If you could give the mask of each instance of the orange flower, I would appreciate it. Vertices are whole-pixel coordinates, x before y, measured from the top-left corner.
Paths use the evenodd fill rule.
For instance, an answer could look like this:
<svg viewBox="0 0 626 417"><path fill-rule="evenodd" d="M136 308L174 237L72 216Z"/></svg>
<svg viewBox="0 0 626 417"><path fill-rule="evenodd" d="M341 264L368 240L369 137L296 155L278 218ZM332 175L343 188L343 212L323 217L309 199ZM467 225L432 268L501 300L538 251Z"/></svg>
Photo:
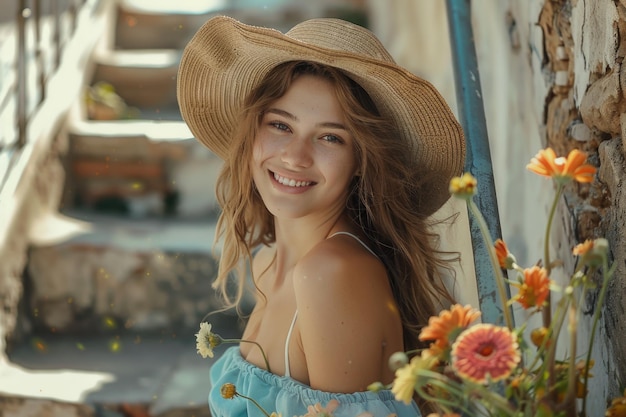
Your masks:
<svg viewBox="0 0 626 417"><path fill-rule="evenodd" d="M513 269L514 265L516 261L515 257L510 253L506 244L502 239L496 239L494 246L496 254L500 267L504 269Z"/></svg>
<svg viewBox="0 0 626 417"><path fill-rule="evenodd" d="M520 292L511 299L518 301L525 309L533 307L541 308L548 296L550 291L549 287L550 283L546 270L537 266L524 269L524 283L512 283L511 285L518 287Z"/></svg>
<svg viewBox="0 0 626 417"><path fill-rule="evenodd" d="M521 356L515 335L506 328L487 323L485 324L478 324L466 330L457 338L452 347L452 367L460 377L478 383L496 382L507 378L512 372L521 360Z"/></svg>
<svg viewBox="0 0 626 417"><path fill-rule="evenodd" d="M527 169L539 175L550 177L560 182L566 182L572 179L584 183L591 182L596 171L595 167L584 163L586 159L586 154L576 149L570 151L567 157L556 157L554 150L549 147L539 151L531 160L527 167Z"/></svg>
<svg viewBox="0 0 626 417"><path fill-rule="evenodd" d="M574 247L572 251L573 255L578 256L585 255L591 251L593 249L594 243L592 240L587 239L584 243L579 244Z"/></svg>
<svg viewBox="0 0 626 417"><path fill-rule="evenodd" d="M581 262L590 266L595 267L601 266L608 253L608 241L602 237L593 241L589 240L575 246L572 251L573 255L581 257Z"/></svg>
<svg viewBox="0 0 626 417"><path fill-rule="evenodd" d="M610 406L607 410L605 416L608 417L626 417L626 390L624 390L623 396L613 399Z"/></svg>
<svg viewBox="0 0 626 417"><path fill-rule="evenodd" d="M430 317L429 322L427 327L423 328L419 336L420 341L433 340L436 348L441 349L446 349L455 338L460 333L464 330L474 321L480 316L480 312L468 305L462 306L459 304L455 304L448 310L444 310L436 317Z"/></svg>

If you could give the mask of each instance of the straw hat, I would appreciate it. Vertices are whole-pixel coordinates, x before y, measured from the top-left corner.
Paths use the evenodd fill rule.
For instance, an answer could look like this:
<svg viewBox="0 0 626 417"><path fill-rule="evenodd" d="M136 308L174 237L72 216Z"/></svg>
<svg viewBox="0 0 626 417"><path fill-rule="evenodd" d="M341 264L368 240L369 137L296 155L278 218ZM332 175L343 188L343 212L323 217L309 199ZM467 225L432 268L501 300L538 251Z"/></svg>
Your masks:
<svg viewBox="0 0 626 417"><path fill-rule="evenodd" d="M239 112L247 95L265 76L275 66L288 61L302 60L315 62L339 68L363 87L369 94L382 114L396 122L400 138L409 143L415 155L415 171L428 180L423 187L420 202L424 213L431 214L444 204L449 196L448 185L451 178L461 173L464 165L465 145L462 129L442 97L431 84L397 65L378 39L367 29L339 19L323 18L307 20L295 26L285 34L273 29L250 26L224 16L218 16L207 21L198 31L185 48L179 68L177 84L178 100L182 115L195 137L222 159L226 159Z"/></svg>

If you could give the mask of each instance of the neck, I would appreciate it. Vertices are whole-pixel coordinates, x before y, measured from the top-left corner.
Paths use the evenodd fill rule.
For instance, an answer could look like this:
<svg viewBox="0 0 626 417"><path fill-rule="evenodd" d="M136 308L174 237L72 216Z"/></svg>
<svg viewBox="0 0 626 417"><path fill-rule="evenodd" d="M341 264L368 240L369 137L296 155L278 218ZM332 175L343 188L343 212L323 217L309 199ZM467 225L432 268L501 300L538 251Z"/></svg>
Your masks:
<svg viewBox="0 0 626 417"><path fill-rule="evenodd" d="M277 266L287 268L292 267L315 246L327 238L333 233L340 230L351 230L349 219L344 215L327 219L323 221L319 221L313 222L306 219L275 219L275 231L276 241L274 245L276 249L276 256Z"/></svg>

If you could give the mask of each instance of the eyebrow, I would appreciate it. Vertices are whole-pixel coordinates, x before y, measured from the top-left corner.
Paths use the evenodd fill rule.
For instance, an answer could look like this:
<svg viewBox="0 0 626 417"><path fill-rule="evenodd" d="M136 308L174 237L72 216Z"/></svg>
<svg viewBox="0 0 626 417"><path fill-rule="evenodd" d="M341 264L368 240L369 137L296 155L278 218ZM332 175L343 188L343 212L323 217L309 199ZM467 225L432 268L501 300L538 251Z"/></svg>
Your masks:
<svg viewBox="0 0 626 417"><path fill-rule="evenodd" d="M271 113L275 114L280 115L294 121L299 121L298 117L292 114L287 111L277 108L268 108L265 113ZM329 128L339 129L348 131L347 129L343 124L334 122L325 122L317 124L317 126Z"/></svg>

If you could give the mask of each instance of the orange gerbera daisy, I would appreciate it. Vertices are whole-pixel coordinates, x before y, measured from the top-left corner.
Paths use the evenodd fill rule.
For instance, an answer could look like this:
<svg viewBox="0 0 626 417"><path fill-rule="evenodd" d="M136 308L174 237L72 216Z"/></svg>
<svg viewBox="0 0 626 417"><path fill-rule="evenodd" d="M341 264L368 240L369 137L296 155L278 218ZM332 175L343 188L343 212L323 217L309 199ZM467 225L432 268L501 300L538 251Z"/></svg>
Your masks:
<svg viewBox="0 0 626 417"><path fill-rule="evenodd" d="M566 182L572 179L584 183L591 182L596 171L595 167L584 163L586 159L586 154L576 149L570 151L567 157L556 157L554 150L549 147L539 151L526 167L531 171L539 175L550 177L559 182Z"/></svg>
<svg viewBox="0 0 626 417"><path fill-rule="evenodd" d="M459 304L455 304L448 310L443 311L437 316L430 317L428 326L423 328L420 333L419 338L422 341L432 340L436 348L442 349L446 349L454 339L474 321L479 317L481 313L469 305L463 306Z"/></svg>
<svg viewBox="0 0 626 417"><path fill-rule="evenodd" d="M502 239L497 239L494 244L496 254L500 267L504 269L513 269L514 265L516 261L515 257L510 253L506 244Z"/></svg>
<svg viewBox="0 0 626 417"><path fill-rule="evenodd" d="M549 291L550 281L548 277L546 269L536 266L524 269L524 283L512 283L511 285L516 286L519 290L518 294L511 298L518 302L526 309L533 307L541 308L549 295Z"/></svg>
<svg viewBox="0 0 626 417"><path fill-rule="evenodd" d="M505 327L498 326L491 324L476 324L460 334L452 346L452 367L460 377L478 383L496 382L508 377L519 363L521 358L517 341L515 335Z"/></svg>

